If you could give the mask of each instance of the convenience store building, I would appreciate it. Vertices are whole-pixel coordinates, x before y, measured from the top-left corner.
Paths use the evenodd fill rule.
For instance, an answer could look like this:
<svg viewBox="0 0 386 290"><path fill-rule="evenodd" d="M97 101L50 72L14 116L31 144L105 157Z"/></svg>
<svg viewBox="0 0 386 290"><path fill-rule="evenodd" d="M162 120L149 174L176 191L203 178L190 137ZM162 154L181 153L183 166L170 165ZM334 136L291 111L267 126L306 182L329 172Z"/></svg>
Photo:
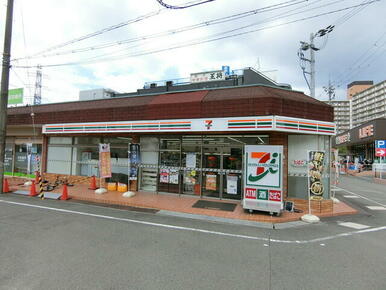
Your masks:
<svg viewBox="0 0 386 290"><path fill-rule="evenodd" d="M307 199L307 150L322 150L326 152L325 164L329 164L331 137L335 132L332 107L291 89L259 84L217 88L197 89L122 96L108 99L51 104L12 108L8 108L6 171L12 175L32 175L37 169L48 175L60 174L89 177L98 174L98 143L110 143L113 181L128 183L128 144L139 144L140 160L138 167L138 180L131 189L152 192L238 200L242 198L243 185L244 145L282 145L284 154L283 173L283 193L285 197ZM329 199L329 165L321 178L325 188L323 198Z"/></svg>

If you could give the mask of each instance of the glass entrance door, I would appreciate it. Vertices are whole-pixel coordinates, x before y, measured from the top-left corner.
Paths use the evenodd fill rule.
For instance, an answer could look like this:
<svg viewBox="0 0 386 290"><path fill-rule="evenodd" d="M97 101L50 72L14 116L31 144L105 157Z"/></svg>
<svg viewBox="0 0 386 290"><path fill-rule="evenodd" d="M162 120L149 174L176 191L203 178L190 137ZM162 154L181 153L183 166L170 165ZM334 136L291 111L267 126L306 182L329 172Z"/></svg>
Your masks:
<svg viewBox="0 0 386 290"><path fill-rule="evenodd" d="M203 180L202 185L202 194L203 196L220 198L220 195L222 186L221 171L223 162L222 161L222 147L209 147L203 146L203 157L202 176Z"/></svg>

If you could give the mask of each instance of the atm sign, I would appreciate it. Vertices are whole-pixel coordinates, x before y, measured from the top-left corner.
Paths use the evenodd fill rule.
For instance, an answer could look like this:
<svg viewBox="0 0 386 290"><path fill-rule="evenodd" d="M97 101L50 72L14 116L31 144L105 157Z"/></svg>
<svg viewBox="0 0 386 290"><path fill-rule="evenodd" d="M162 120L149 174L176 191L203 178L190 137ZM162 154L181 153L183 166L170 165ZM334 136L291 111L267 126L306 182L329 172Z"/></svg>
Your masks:
<svg viewBox="0 0 386 290"><path fill-rule="evenodd" d="M245 198L252 199L256 199L256 189L254 188L245 188Z"/></svg>

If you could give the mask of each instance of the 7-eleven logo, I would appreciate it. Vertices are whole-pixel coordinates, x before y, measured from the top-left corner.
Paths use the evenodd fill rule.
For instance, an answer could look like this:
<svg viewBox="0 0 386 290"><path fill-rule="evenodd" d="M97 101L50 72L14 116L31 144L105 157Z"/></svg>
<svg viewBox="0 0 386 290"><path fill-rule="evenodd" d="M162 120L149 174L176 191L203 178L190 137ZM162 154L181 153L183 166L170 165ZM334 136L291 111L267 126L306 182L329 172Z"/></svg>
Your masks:
<svg viewBox="0 0 386 290"><path fill-rule="evenodd" d="M271 173L272 174L276 174L279 170L279 166L277 161L278 153L262 152L250 152L250 156L249 160L248 165L249 168L254 167L256 168L255 172L257 173L254 175L251 173L249 174L248 179L251 182L255 182L264 178L267 174Z"/></svg>
<svg viewBox="0 0 386 290"><path fill-rule="evenodd" d="M213 120L205 120L205 126L207 129L208 130L211 128L213 124Z"/></svg>

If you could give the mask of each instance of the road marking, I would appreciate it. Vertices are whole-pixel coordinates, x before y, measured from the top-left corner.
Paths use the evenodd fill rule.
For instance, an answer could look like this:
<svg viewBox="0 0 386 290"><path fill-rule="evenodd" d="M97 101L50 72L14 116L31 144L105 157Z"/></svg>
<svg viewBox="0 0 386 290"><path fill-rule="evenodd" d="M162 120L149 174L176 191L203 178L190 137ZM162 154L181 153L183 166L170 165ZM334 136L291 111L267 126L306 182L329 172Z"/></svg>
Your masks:
<svg viewBox="0 0 386 290"><path fill-rule="evenodd" d="M350 222L341 222L337 224L339 225L351 228L358 229L358 230L363 229L365 229L371 227L366 225Z"/></svg>
<svg viewBox="0 0 386 290"><path fill-rule="evenodd" d="M362 198L377 204L381 206L385 207L386 205L385 205L373 200L358 194L347 190L345 189L341 189L345 191L346 191L346 192L356 196L358 196Z"/></svg>
<svg viewBox="0 0 386 290"><path fill-rule="evenodd" d="M386 207L380 206L365 206L368 208L372 210L386 210Z"/></svg>
<svg viewBox="0 0 386 290"><path fill-rule="evenodd" d="M344 195L345 198L361 198L359 196L353 195Z"/></svg>
<svg viewBox="0 0 386 290"><path fill-rule="evenodd" d="M145 225L185 231L197 232L215 235L246 239L250 240L254 240L277 243L294 244L305 244L319 242L338 238L343 237L353 236L353 235L379 231L386 230L386 226L382 226L377 228L373 228L344 233L318 238L307 240L288 240L270 239L262 237L234 234L229 233L206 230L197 228L192 228L188 227L157 223L131 219L114 217L110 216L77 211L69 210L64 209L30 204L3 200L0 200L2 203L35 208L65 213L74 214L93 217L127 222Z"/></svg>

